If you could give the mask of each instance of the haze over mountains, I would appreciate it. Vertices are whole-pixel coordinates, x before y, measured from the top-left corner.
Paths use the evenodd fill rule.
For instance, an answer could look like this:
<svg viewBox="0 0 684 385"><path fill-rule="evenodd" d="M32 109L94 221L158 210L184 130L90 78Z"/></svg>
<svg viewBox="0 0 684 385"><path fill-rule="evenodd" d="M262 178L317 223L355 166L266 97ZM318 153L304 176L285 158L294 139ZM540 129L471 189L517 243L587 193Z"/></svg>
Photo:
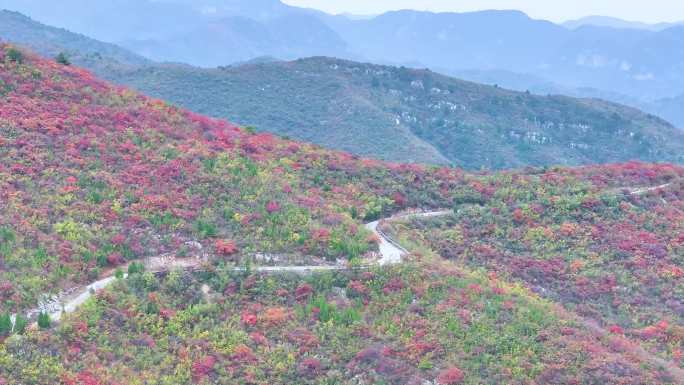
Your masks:
<svg viewBox="0 0 684 385"><path fill-rule="evenodd" d="M121 48L38 23L20 14L6 11L0 13L0 37L31 48L49 57L61 51L72 53L75 64L86 66L102 77L204 114L227 119L244 125L364 156L394 161L457 165L469 169L492 169L559 164L575 165L638 159L649 161L684 161L684 132L675 129L666 122L633 109L597 100L582 100L559 96L549 97L509 91L496 87L461 81L428 71L367 64L319 57L283 63L267 57L228 67L205 69L182 64L153 64Z"/></svg>
<svg viewBox="0 0 684 385"><path fill-rule="evenodd" d="M582 18L565 22L561 24L570 29L576 29L585 26L595 26L625 29L639 29L653 31L660 31L677 26L684 25L684 21L672 23L658 23L652 24L634 21L629 21L617 18L605 16L588 16Z"/></svg>
<svg viewBox="0 0 684 385"><path fill-rule="evenodd" d="M221 66L262 56L271 56L286 60L312 56L329 56L376 63L424 67L459 76L469 72L475 82L484 77L502 86L542 93L559 89L565 94L606 98L657 113L684 128L684 112L663 106L684 93L684 49L680 43L684 37L684 26L678 24L644 25L602 17L591 17L571 22L563 26L540 20L534 20L517 11L490 11L458 14L409 11L390 12L376 17L362 18L329 15L319 11L289 6L277 0L206 0L196 1L174 0L122 0L103 2L76 0L49 2L38 0L0 0L0 7L20 11L44 23L69 29L103 41L115 43L153 60L181 62L206 67ZM109 17L115 11L117 18Z"/></svg>

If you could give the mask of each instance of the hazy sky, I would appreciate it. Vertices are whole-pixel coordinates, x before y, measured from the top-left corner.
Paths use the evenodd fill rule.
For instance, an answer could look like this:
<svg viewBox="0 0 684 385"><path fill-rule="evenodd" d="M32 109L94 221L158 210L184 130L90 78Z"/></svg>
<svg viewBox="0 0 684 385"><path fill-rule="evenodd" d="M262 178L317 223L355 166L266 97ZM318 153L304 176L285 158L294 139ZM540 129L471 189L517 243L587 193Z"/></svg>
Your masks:
<svg viewBox="0 0 684 385"><path fill-rule="evenodd" d="M488 9L519 9L536 18L558 21L564 21L590 15L601 15L617 17L634 21L655 22L684 20L684 0L283 0L289 4L320 9L330 13L377 14L388 10L405 9L412 9L438 11L454 11L458 12Z"/></svg>

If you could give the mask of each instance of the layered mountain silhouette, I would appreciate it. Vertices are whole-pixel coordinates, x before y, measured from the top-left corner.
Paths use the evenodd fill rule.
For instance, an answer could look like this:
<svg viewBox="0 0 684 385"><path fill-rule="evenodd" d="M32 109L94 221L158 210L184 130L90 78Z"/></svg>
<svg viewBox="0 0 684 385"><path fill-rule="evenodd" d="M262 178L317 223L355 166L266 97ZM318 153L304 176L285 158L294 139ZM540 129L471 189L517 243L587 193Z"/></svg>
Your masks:
<svg viewBox="0 0 684 385"><path fill-rule="evenodd" d="M684 153L684 134L665 121L631 108L595 99L576 99L559 96L543 96L458 80L427 70L414 70L403 67L385 66L321 57L286 62L270 57L262 57L233 66L211 69L182 64L154 63L124 49L60 29L46 26L14 12L1 12L1 38L29 47L51 58L59 52L68 52L76 64L85 66L103 77L204 114L227 119L248 126L360 155L395 161L456 165L470 169L497 169L532 165L581 164L639 159L651 161L681 161ZM570 90L539 79L539 89L555 94ZM493 72L461 72L491 84L486 75ZM525 82L535 78L501 72L515 81ZM590 90L577 96L592 96Z"/></svg>
<svg viewBox="0 0 684 385"><path fill-rule="evenodd" d="M541 81L567 94L606 98L656 113L668 111L664 117L684 128L684 112L660 107L684 93L684 45L684 27L679 23L644 24L597 16L571 21L562 25L531 18L519 11L490 11L466 13L438 13L411 11L390 12L374 17L356 17L329 15L319 11L286 5L278 0L134 0L95 2L80 0L46 2L39 0L0 0L0 8L20 11L43 23L61 27L107 42L114 43L153 60L179 62L205 67L223 66L267 56L288 60L311 56L333 56L352 60L432 69L451 74L474 71L498 84L509 85L513 73L518 91L537 90Z"/></svg>
<svg viewBox="0 0 684 385"><path fill-rule="evenodd" d="M565 22L562 25L570 29L574 29L588 25L626 29L639 29L653 31L659 31L680 25L684 25L684 21L671 23L655 23L651 24L642 22L624 20L619 18L594 15L596 16L589 16L578 19Z"/></svg>

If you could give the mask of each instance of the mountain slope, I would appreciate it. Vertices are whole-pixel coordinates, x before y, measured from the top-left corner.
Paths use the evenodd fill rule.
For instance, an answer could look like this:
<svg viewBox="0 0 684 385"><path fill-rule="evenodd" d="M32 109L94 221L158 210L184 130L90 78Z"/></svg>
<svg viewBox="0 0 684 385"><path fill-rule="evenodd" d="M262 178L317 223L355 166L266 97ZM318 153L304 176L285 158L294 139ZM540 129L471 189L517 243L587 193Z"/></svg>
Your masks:
<svg viewBox="0 0 684 385"><path fill-rule="evenodd" d="M305 276L252 274L251 264L289 263L298 258L359 261L373 258L376 241L361 223L411 207L457 207L461 203L505 199L491 215L505 215L509 204L523 203L544 191L557 193L541 204L582 210L574 198L604 194L606 199L590 202L601 218L630 217L641 201L614 193L613 188L636 182L652 185L673 182L684 175L682 167L640 164L597 168L597 176L577 168L471 175L455 169L386 164L242 130L226 122L209 119L100 81L81 69L61 65L0 45L0 296L0 384L114 385L126 381L153 384L220 383L382 384L433 383L444 385L489 383L550 384L675 384L672 363L656 364L648 351L639 355L629 339L586 328L581 318L518 284L442 260L432 253L417 252L402 266ZM100 277L117 275L112 287L92 297L77 311L55 326L41 318L35 327L12 329L8 311L22 312L35 306L41 295ZM197 273L173 271L157 276L129 263L150 257L202 261ZM674 347L681 346L681 336L661 324L653 332ZM659 237L670 236L671 227L655 227ZM531 238L535 244L544 245L543 239Z"/></svg>
<svg viewBox="0 0 684 385"><path fill-rule="evenodd" d="M667 119L673 123L677 127L684 129L684 94L677 97L662 99L650 103L646 103L643 108Z"/></svg>
<svg viewBox="0 0 684 385"><path fill-rule="evenodd" d="M641 343L645 348L684 366L682 351L684 347L684 302L678 292L684 272L684 181L681 169L672 169L671 178L653 183L647 175L662 175L667 167L645 171L642 165L628 164L578 168L571 174L544 175L549 181L542 189L534 177L493 178L489 186L491 193L482 194L467 187L462 188L460 194L463 198L456 206L452 217L442 217L429 221L396 221L382 230L425 245L445 257L472 268L484 268L522 283L544 297L558 302L616 334L623 334ZM564 186L573 179L578 182L574 191L559 192L554 186ZM617 175L621 175L619 184L610 183Z"/></svg>
<svg viewBox="0 0 684 385"><path fill-rule="evenodd" d="M530 165L580 164L638 159L653 161L682 161L684 134L663 121L633 109L597 100L568 98L559 96L541 97L457 80L428 71L372 65L327 58L313 58L289 62L268 63L213 70L201 70L186 66L160 66L119 73L110 79L201 113L230 119L244 125L253 125L260 129L364 155L392 160L455 164L469 169L519 167Z"/></svg>

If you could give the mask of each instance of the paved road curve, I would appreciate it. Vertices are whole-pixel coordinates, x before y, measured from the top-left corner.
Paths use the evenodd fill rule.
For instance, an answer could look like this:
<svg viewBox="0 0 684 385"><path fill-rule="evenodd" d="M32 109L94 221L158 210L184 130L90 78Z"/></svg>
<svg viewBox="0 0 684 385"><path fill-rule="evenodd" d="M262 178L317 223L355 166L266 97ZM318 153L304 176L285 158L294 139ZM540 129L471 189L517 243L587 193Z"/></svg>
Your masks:
<svg viewBox="0 0 684 385"><path fill-rule="evenodd" d="M59 321L64 313L73 313L95 293L105 288L114 281L116 277L107 277L85 286L76 288L39 307L28 312L28 316L31 320L41 312L47 312L53 321ZM405 219L412 217L421 217L425 218L448 215L452 211L435 211L433 212L420 212L395 216L366 224L365 227L376 235L380 241L379 246L380 258L375 264L380 266L401 263L402 257L408 254L407 250L402 247L388 236L377 228L382 221L387 221ZM251 271L266 273L296 273L307 274L315 272L348 270L348 266L339 265L335 266L271 266L253 267ZM198 259L192 263L187 260L170 262L163 270L167 271L176 268L189 268L201 266L202 261ZM244 271L244 268L236 268L235 271Z"/></svg>

